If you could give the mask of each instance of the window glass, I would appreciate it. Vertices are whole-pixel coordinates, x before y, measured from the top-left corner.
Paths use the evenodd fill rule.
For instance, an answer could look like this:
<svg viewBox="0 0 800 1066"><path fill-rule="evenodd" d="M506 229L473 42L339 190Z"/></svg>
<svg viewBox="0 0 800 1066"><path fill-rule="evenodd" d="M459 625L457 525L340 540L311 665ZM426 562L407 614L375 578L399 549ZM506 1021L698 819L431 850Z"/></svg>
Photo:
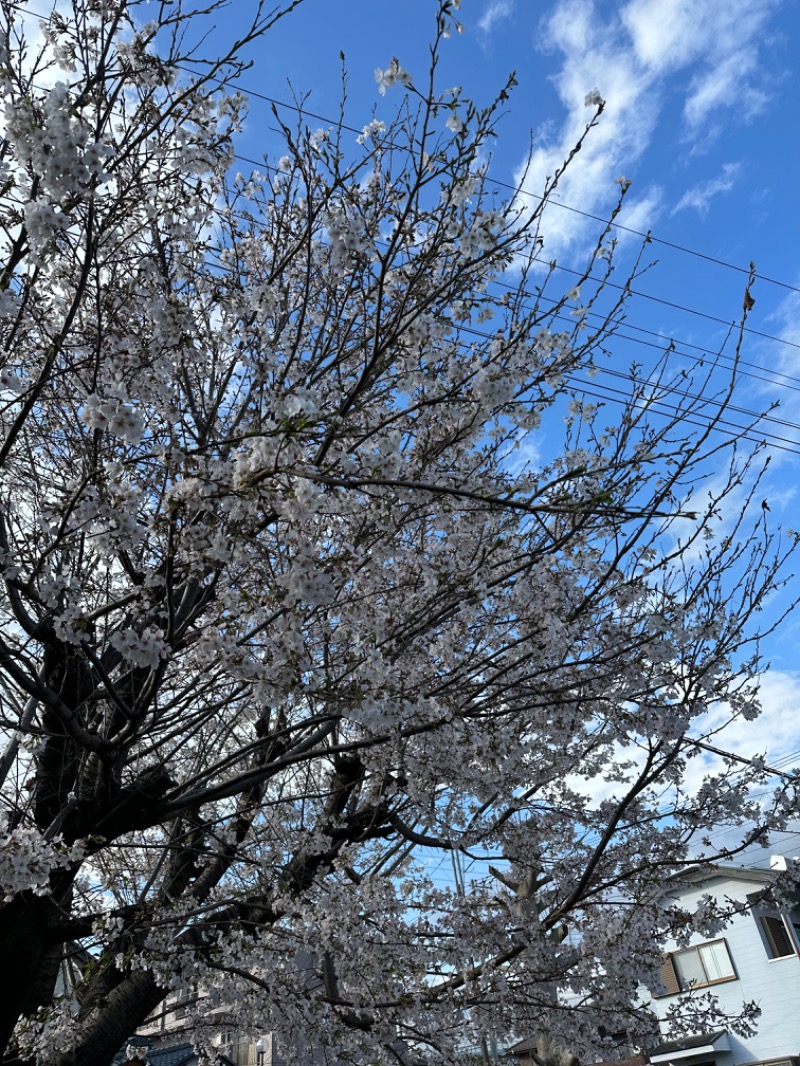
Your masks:
<svg viewBox="0 0 800 1066"><path fill-rule="evenodd" d="M674 955L674 963L682 989L687 989L693 985L702 985L708 983L699 954L695 949Z"/></svg>
<svg viewBox="0 0 800 1066"><path fill-rule="evenodd" d="M698 950L707 974L707 980L712 981L735 977L735 973L726 945L724 941L717 941L699 947Z"/></svg>
<svg viewBox="0 0 800 1066"><path fill-rule="evenodd" d="M760 922L770 958L780 958L795 955L794 945L782 919L774 916L761 916Z"/></svg>
<svg viewBox="0 0 800 1066"><path fill-rule="evenodd" d="M724 939L704 944L691 949L673 954L672 959L681 990L707 985L719 981L735 979L736 975L731 958Z"/></svg>

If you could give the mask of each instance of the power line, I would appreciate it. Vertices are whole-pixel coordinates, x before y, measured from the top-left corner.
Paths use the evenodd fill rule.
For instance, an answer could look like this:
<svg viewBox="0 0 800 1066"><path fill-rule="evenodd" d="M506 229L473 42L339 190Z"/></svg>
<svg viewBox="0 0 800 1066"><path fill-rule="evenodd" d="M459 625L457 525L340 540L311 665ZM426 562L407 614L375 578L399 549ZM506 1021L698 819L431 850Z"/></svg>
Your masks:
<svg viewBox="0 0 800 1066"><path fill-rule="evenodd" d="M657 344L622 333L619 327L614 327L614 337L664 352L671 345L672 352L679 357L689 360L695 367L703 365L705 354L711 359L721 359L732 365L749 367L755 370L764 370L757 364L740 358L736 360L720 351L716 351L690 342L679 341L625 320L624 327L661 339L662 344ZM746 370L739 370L740 376L762 381L775 387L800 392L800 378L780 372L755 374ZM735 411L760 422L769 421L800 431L800 424L758 411L727 405L727 409ZM529 299L543 299L554 305L563 302L557 299L523 290L522 294ZM630 376L603 366L595 367L598 372L630 380ZM495 279L491 284L509 291L517 291L514 286ZM486 339L490 336L483 331L462 327L463 331ZM701 353L701 357L696 357L679 349L678 344L691 348ZM681 392L675 389L669 389L670 394L675 391L678 395L700 401L700 397ZM765 434L784 444L792 444L795 442L773 434ZM585 311L588 317L604 321L604 316L596 312ZM218 268L233 272L233 268L217 261ZM555 319L570 322L564 315L554 315ZM244 161L257 163L245 157L236 157ZM758 439L746 435L743 439L754 441ZM781 343L792 344L779 338L772 338ZM634 296L641 295L632 290L626 290ZM632 379L640 384L648 384L640 379ZM578 271L570 270L571 273L582 276ZM795 452L794 448L782 448L791 452ZM682 308L690 313L701 313ZM247 216L239 214L242 219L247 220ZM747 427L739 426L735 429L742 430ZM710 403L715 402L708 398L705 402ZM625 289L621 286L613 286L619 289Z"/></svg>
<svg viewBox="0 0 800 1066"><path fill-rule="evenodd" d="M491 182L498 187L548 203L585 217L639 236L646 240L663 245L751 277L751 271L710 255L623 225L613 220L587 212L570 205L525 191L492 176ZM245 95L252 97L334 126L359 134L361 130L340 120L321 115L297 104L293 104L253 89L241 86L235 78L238 90ZM729 320L647 293L603 279L603 283L609 287L676 310L728 327L735 323ZM800 344L746 326L742 328L746 333L800 350ZM753 272L752 276L762 281L800 293L800 288L778 279ZM185 65L179 65L184 72L222 86L229 84L217 78L211 78ZM232 158L259 167L263 162L235 152ZM584 272L555 263L556 268L581 278ZM547 265L551 262L542 257L534 257L536 261ZM22 4L12 4L17 10L26 11ZM590 275L586 280L598 280ZM637 330L643 327L631 326Z"/></svg>
<svg viewBox="0 0 800 1066"><path fill-rule="evenodd" d="M602 283L611 288L679 310L725 326L730 327L733 323L713 315L633 289L626 285L619 285L607 279L601 279ZM332 124L356 133L360 132L357 128L322 115L300 106L239 85L238 88L246 95L269 102L276 107L283 107L322 122ZM756 439L748 435L749 427L739 425L728 420L721 420L717 424L729 426L730 430L719 430L733 436L740 434L746 439L758 442L770 438L774 447L795 453L798 451L795 442L778 434L765 433ZM572 375L571 379L584 395L607 399L613 402L625 402L630 399L630 395L612 387L600 384L594 387L603 390L603 394L594 393L590 387ZM800 426L796 423L740 408L727 405L725 409L734 411L762 422L769 421L800 431ZM650 239L704 259L749 275L749 271L688 248L684 248L662 239L649 237ZM621 225L611 220L582 211L557 201L548 201L568 210L647 238L648 235ZM800 349L800 345L782 338L767 334L748 327L743 327L745 332L795 348ZM680 409L660 400L654 400L648 402L666 412L677 413ZM598 367L599 372L626 380L630 380L629 376L605 367ZM760 275L755 275L762 280L800 292L800 290L783 282ZM557 268L574 276L583 277L583 272L556 263ZM263 165L258 161L246 156L237 154L233 157L240 161L256 166ZM698 426L708 426L711 420L706 421L697 411L694 420L686 420ZM703 398L680 392L676 389L668 389L668 393L698 401ZM492 183L517 193L517 188L494 178ZM186 66L181 66L184 71L196 77L206 76ZM639 339L622 335L617 331L617 335L634 343L647 344ZM690 345L715 357L722 354L694 345ZM657 336L655 332L630 324L631 328ZM781 382L774 381L774 386L794 388ZM209 80L219 85L226 84L219 79L211 78ZM692 357L680 352L676 350L676 354L687 359ZM489 335L473 329L472 332L485 337ZM800 381L788 375L780 375L788 380ZM536 257L538 262L547 263L543 257ZM21 4L13 4L19 10L25 10ZM759 380L773 381L772 379L759 376ZM597 280L590 276L585 280ZM704 402L714 403L710 398ZM756 364L746 363L745 365L756 366ZM648 384L639 380L638 384ZM622 401L616 397L624 396ZM501 282L495 283L502 286Z"/></svg>
<svg viewBox="0 0 800 1066"><path fill-rule="evenodd" d="M682 409L668 403L661 397L672 396L742 415L760 426L769 423L800 432L800 424L765 413L682 390L675 386L665 387L602 365L594 365L597 373L645 387L651 386L660 391L662 396L641 402L660 410L663 414L675 417ZM752 435L753 425L742 425L727 419L716 418L717 431L755 443L764 443L791 454L800 454L799 442L776 432L761 431L757 437ZM573 373L565 376L582 394L623 405L632 399L631 393L600 383L589 385ZM703 428L710 426L713 418L704 418L698 410L691 417L683 416L685 422ZM475 327L462 326L460 332L491 341L492 335ZM618 328L613 335L618 338L664 350L661 346L621 333ZM770 381L776 387L784 387L799 391L798 387L772 381L768 377L758 379ZM675 350L675 354L693 361L695 365L703 361ZM233 268L217 261L217 268L233 274ZM563 316L555 315L556 319L568 320ZM718 357L718 353L709 352L710 356ZM592 389L603 389L601 394ZM560 302L551 299L552 304Z"/></svg>
<svg viewBox="0 0 800 1066"><path fill-rule="evenodd" d="M615 335L641 345L664 351L668 346L679 356L692 360L695 365L704 361L702 357L721 358L732 364L733 357L725 355L723 351L716 350L646 328L633 323L626 318L623 327L658 339L661 343L657 344L633 337L626 337L615 330ZM759 364L739 358L737 361L739 366L749 367L764 373L756 374L740 370L740 375L769 383L777 387L784 387L793 391L800 391L800 378L780 371L766 371ZM524 290L520 294L531 300L544 300L552 304L559 304L561 300ZM514 286L496 279L491 282L493 286L513 292L521 291ZM585 317L605 321L604 316L599 313L583 309ZM701 358L695 357L689 353L681 351L678 345L701 353Z"/></svg>
<svg viewBox="0 0 800 1066"><path fill-rule="evenodd" d="M658 244L707 261L750 277L752 272L748 269L699 251L636 229L577 208L557 200L550 199L547 204L553 205L628 233L638 236L651 243ZM781 280L754 272L752 276L757 279L800 294L800 288ZM520 189L520 194L543 201L544 197ZM495 179L491 179L497 184L508 189L513 189L513 186Z"/></svg>
<svg viewBox="0 0 800 1066"><path fill-rule="evenodd" d="M710 405L724 411L742 415L757 421L760 425L766 422L800 431L800 424L765 413L752 410L681 389L676 386L664 387L643 378L602 365L594 364L593 369L598 373L637 385L660 390L665 395L674 396L695 403ZM637 338L627 336L616 330L613 337L652 347L659 347ZM461 326L463 333L475 335L483 339L491 339L491 335L471 327ZM784 442L788 439L775 434L768 433L764 436L770 436ZM555 318L567 321L564 316L556 315ZM579 380L573 374L568 376L573 380ZM736 428L746 430L747 426L736 426ZM659 403L659 399L654 399L651 403ZM597 386L605 388L609 386Z"/></svg>
<svg viewBox="0 0 800 1066"><path fill-rule="evenodd" d="M729 327L735 323L711 314L701 311L646 293L633 289L627 285L620 285L609 280L595 278L590 274L585 280L589 281L602 280L605 285L616 290L626 292L644 299ZM800 344L753 329L749 327L743 327L744 332L794 348L800 349ZM584 273L574 268L565 267L556 262L556 268L575 276L583 277ZM547 259L536 256L533 260L545 264L549 264Z"/></svg>
<svg viewBox="0 0 800 1066"><path fill-rule="evenodd" d="M800 456L800 448L797 441L775 434L754 435L752 428L736 424L727 420L717 420L716 425L712 425L712 418L704 419L698 412L688 417L679 406L668 404L661 400L646 401L644 399L635 406L656 408L658 413L666 417L679 417L683 423L705 429L713 428L717 432L732 439L742 440L757 444L767 445L771 448ZM571 383L575 389L583 395L600 401L614 403L623 407L631 403L632 398L630 394L606 385L598 384L591 386L585 384L579 379L571 378Z"/></svg>
<svg viewBox="0 0 800 1066"><path fill-rule="evenodd" d="M605 278L600 279L588 274L585 281L599 281L607 287L665 306L724 326L728 328L736 324L735 320L729 320L671 301L634 289L627 285L620 285ZM745 326L743 332L783 345L800 350L800 344L781 337L777 337ZM577 269L563 266L556 261L550 261L540 256L534 256L534 261L547 265L554 262L557 269L578 277L584 277L584 272ZM263 162L234 152L233 159L255 166L262 166Z"/></svg>
<svg viewBox="0 0 800 1066"><path fill-rule="evenodd" d="M492 183L517 195L529 197L636 236L648 241L698 258L749 277L751 273L749 268L742 267L709 254L625 225L614 220L588 212L563 202L532 193L492 176ZM314 112L309 109L243 86L235 78L236 88L245 95L271 104L276 107L282 107L313 119L360 135L362 130L342 121ZM752 276L759 280L800 294L800 288L782 280L754 272ZM203 74L186 66L180 68L195 77L205 77ZM243 161L258 166L263 163L243 157L236 156ZM226 83L219 79L208 79L223 87Z"/></svg>
<svg viewBox="0 0 800 1066"><path fill-rule="evenodd" d="M784 780L798 781L798 773L790 773L773 766L766 765L754 759L739 755L703 741L684 738L686 742L695 747L737 763L749 766L771 776L776 776Z"/></svg>
<svg viewBox="0 0 800 1066"><path fill-rule="evenodd" d="M643 292L632 288L628 285L621 285L606 278L600 279L588 274L585 281L600 281L609 288L628 293L633 296L719 324L729 328L737 323L730 320ZM746 326L742 330L748 334L796 349L800 350L800 344L782 337L778 337ZM533 261L549 266L552 262L557 269L583 279L585 272L572 267L566 267L554 260L549 260L541 256L534 256ZM233 153L233 158L240 162L258 167L263 165L263 162L238 153ZM310 114L315 117L314 113L305 112L296 105L285 104L285 106L304 114ZM494 183L508 188L512 187L492 179ZM776 284L786 284L781 282L772 282ZM786 288L795 288L787 284ZM347 129L352 129L348 126L343 127Z"/></svg>
<svg viewBox="0 0 800 1066"><path fill-rule="evenodd" d="M716 423L713 428L724 435L771 447L792 454L800 454L800 440L794 440L778 433L764 432L753 435L754 425L743 425L718 416L705 418L699 410L690 415L682 408L659 397L640 400L636 405L652 407L666 417L680 416L684 423L706 429ZM665 396L673 396L741 414L759 424L770 422L800 431L800 424L760 412L751 410L678 389L674 386L664 387L605 366L594 366L597 372L642 386L651 386ZM623 406L636 399L629 392L598 382L587 383L573 372L564 376L582 395ZM493 340L493 335L473 327L461 326L459 331L486 340ZM218 261L215 268L234 274L233 268ZM630 339L633 343L648 344L636 338L628 338L622 335L622 339ZM775 382L775 387L781 387L781 383Z"/></svg>
<svg viewBox="0 0 800 1066"><path fill-rule="evenodd" d="M632 296L651 300L691 314L705 318L729 327L735 323L674 303L611 282L606 279L601 279L601 284L626 292ZM749 428L732 423L726 423L733 427L729 435L733 437L739 433L742 439L757 443L766 442L767 437L772 438L772 446L792 454L800 454L795 441L779 435L767 433L760 437L754 437L743 431ZM800 378L777 371L773 377L768 374L753 374L742 370L740 375L767 382L777 388L787 388L793 391L800 391ZM727 405L727 409L736 411L761 422L768 421L784 425L788 428L800 430L800 424L785 420L763 413ZM694 349L712 358L722 358L733 364L733 359L723 353L688 342L680 341L678 343ZM744 331L791 347L800 348L800 344L796 344L783 338L776 337L745 327ZM666 338L657 332L625 321L626 327L661 339L674 346L674 338ZM615 336L633 342L664 351L664 347L622 334L616 329ZM703 362L702 358L694 358L688 353L681 352L676 346L672 350L680 357L691 360L695 366ZM604 367L597 367L598 372L609 374L629 380L628 376ZM237 160L257 166L263 165L250 157L234 154ZM576 276L583 277L583 272L556 264L557 268ZM737 365L762 370L758 364L739 359ZM514 286L495 280L491 284L515 292ZM465 332L470 332L488 339L489 335L481 331L465 328ZM679 410L658 401L659 406L674 413ZM686 419L690 424L705 426L711 423ZM602 398L585 388L581 390L584 395L591 395L595 398ZM603 316L595 312L586 312L592 317L603 320ZM537 299L537 295L526 291L522 294L529 298ZM554 304L561 302L553 298L538 296ZM298 108L293 109L318 117L312 112L305 112ZM623 402L611 397L607 397L613 402ZM232 270L219 263L220 268ZM693 395L691 399L699 400L701 398ZM585 280L598 280L590 276ZM543 262L547 261L537 257L537 261ZM554 316L565 320L564 316ZM707 398L706 403L714 402ZM678 390L668 389L670 393ZM688 394L678 393L684 397ZM244 220L247 216L240 215ZM795 381L796 385L788 384ZM778 378L785 379L779 382ZM645 384L639 379L640 384Z"/></svg>
<svg viewBox="0 0 800 1066"><path fill-rule="evenodd" d="M752 275L756 279L799 294L800 288L780 279L756 272L707 253L623 224L617 221L529 191L497 178L491 178L494 184L515 194L538 200L566 211L641 238L647 241L700 259L748 277ZM292 104L239 83L238 77L229 82L203 74L185 65L179 65L184 72L223 87L235 82L238 90L245 95L271 104L276 107L282 107L316 120L360 135L362 130L339 119L333 119L296 104ZM47 16L37 14L22 4L13 2L8 5L33 17L43 19ZM241 157L243 161L261 164Z"/></svg>

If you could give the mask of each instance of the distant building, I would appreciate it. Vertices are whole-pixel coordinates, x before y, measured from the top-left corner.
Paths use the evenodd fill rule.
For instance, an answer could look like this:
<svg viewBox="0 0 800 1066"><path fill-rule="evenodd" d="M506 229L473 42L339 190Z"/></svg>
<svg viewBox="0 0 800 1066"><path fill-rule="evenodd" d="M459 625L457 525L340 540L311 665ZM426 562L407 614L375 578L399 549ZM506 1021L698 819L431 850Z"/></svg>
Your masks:
<svg viewBox="0 0 800 1066"><path fill-rule="evenodd" d="M116 1055L112 1066L198 1066L199 1054L185 1032L165 1031L153 1037L137 1035ZM214 1039L210 1056L205 1060L217 1066L285 1066L285 1060L278 1052L275 1034L269 1034L256 1040L239 1038L236 1034L222 1032Z"/></svg>
<svg viewBox="0 0 800 1066"><path fill-rule="evenodd" d="M654 998L650 1008L665 1023L672 1003L697 991L712 990L725 1014L737 1015L745 1003L755 1001L761 1009L756 1036L741 1038L724 1028L716 1028L644 1049L630 1047L621 1033L613 1066L800 1066L800 908L778 910L770 901L769 889L785 864L775 858L773 870L716 865L692 867L663 886L663 897L692 912L709 895L722 905L739 902L745 905L741 914L735 914L722 935L706 940L696 935L687 946L666 952L661 973L663 993ZM139 1057L150 1066L197 1066L188 1025L188 1005L195 995L187 991L171 994L139 1032L147 1046ZM214 1041L219 1066L286 1066L274 1034L266 1033L255 1039L240 1036L226 1024L224 1010L219 1012L219 1034ZM520 1066L535 1066L536 1039L519 1041L505 1055L517 1057ZM319 1061L319 1053L309 1052L309 1061Z"/></svg>
<svg viewBox="0 0 800 1066"><path fill-rule="evenodd" d="M148 1041L134 1038L129 1045L114 1058L112 1066L198 1066L199 1056L191 1043L184 1042L171 1046L157 1047L151 1047ZM229 1066L224 1059L219 1059L216 1066Z"/></svg>
<svg viewBox="0 0 800 1066"><path fill-rule="evenodd" d="M199 1057L194 1052L192 1041L194 1034L191 1006L199 1000L195 990L185 989L169 994L154 1013L146 1020L128 1046L139 1047L139 1060L146 1066L196 1066ZM230 1014L225 1008L218 1008L205 1016L204 1041L211 1035L211 1062L217 1061L218 1066L286 1066L285 1046L279 1043L277 1033L265 1032L255 1036L243 1034L234 1027ZM306 1049L301 1057L311 1066L325 1066L326 1057L322 1049ZM115 1066L124 1066L124 1056L115 1058Z"/></svg>

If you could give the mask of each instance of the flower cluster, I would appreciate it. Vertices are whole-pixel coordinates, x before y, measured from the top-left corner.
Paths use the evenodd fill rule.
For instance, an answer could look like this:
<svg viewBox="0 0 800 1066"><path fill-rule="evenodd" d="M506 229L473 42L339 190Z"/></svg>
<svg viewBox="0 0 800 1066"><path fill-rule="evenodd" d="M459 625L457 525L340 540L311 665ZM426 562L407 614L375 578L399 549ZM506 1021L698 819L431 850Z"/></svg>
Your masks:
<svg viewBox="0 0 800 1066"><path fill-rule="evenodd" d="M413 85L411 75L401 67L397 58L393 57L389 65L386 69L376 68L375 73L375 79L378 85L379 92L384 95L387 89L393 88L398 84L410 89Z"/></svg>
<svg viewBox="0 0 800 1066"><path fill-rule="evenodd" d="M91 429L102 432L106 431L131 444L139 444L144 431L144 424L142 418L131 406L116 398L104 399L94 393L87 397L80 414L81 420Z"/></svg>
<svg viewBox="0 0 800 1066"><path fill-rule="evenodd" d="M65 849L57 837L51 841L46 840L35 827L22 825L0 837L0 892L6 902L12 901L19 892L30 892L38 896L46 895L49 889L50 877L53 871L65 868L79 861L84 856L84 849L78 844Z"/></svg>
<svg viewBox="0 0 800 1066"><path fill-rule="evenodd" d="M128 662L153 669L157 668L162 660L167 657L169 650L162 631L151 626L139 633L132 629L119 630L111 635L110 643Z"/></svg>

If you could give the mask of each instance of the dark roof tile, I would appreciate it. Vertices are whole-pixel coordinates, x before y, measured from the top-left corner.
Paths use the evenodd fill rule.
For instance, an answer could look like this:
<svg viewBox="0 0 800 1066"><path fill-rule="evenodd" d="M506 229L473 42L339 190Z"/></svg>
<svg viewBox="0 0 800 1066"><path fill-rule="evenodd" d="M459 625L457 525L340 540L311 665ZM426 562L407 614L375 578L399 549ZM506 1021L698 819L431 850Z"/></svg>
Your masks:
<svg viewBox="0 0 800 1066"><path fill-rule="evenodd" d="M727 1030L718 1030L710 1032L684 1037L679 1039L665 1042L659 1045L650 1052L651 1055L661 1055L679 1051L685 1051L714 1044L718 1040L727 1035Z"/></svg>

